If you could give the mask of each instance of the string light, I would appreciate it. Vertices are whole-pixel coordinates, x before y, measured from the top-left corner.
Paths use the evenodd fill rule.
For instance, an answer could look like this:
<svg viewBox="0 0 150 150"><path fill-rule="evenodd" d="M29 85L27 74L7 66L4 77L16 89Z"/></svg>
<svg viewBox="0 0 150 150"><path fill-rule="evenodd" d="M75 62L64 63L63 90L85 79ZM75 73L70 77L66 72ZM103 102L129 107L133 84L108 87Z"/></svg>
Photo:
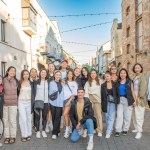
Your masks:
<svg viewBox="0 0 150 150"><path fill-rule="evenodd" d="M114 13L107 12L109 13L105 12L107 13L99 13L91 14L93 13L89 14L77 14L71 15L73 14L63 15L57 15L59 16L56 15L52 16L48 15L44 16L37 16L27 18L29 19L38 18L42 18L41 19L46 17L51 18L59 18L72 17L80 17L93 16L107 15L118 15L122 13L120 12L121 13L116 13L112 12ZM17 18L7 18L10 19L14 19L12 20L17 19L21 19L23 18L19 18L15 17Z"/></svg>
<svg viewBox="0 0 150 150"><path fill-rule="evenodd" d="M99 46L97 45L84 43L73 42L65 41L61 41L64 43L77 44L82 45L95 46Z"/></svg>
<svg viewBox="0 0 150 150"><path fill-rule="evenodd" d="M60 32L61 33L69 32L83 29L97 26L101 26L101 25L113 23L113 21L109 22L106 22L92 25L82 27L68 30Z"/></svg>

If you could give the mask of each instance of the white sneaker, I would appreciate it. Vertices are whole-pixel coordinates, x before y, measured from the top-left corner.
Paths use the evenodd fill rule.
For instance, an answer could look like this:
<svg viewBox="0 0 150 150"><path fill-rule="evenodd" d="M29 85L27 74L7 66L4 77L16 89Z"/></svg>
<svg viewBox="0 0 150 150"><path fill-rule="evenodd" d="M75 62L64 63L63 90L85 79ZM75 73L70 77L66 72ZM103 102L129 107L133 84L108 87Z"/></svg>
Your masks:
<svg viewBox="0 0 150 150"><path fill-rule="evenodd" d="M70 133L70 129L68 128L67 127L64 134L64 138L69 138Z"/></svg>
<svg viewBox="0 0 150 150"><path fill-rule="evenodd" d="M93 150L93 142L88 142L87 150Z"/></svg>
<svg viewBox="0 0 150 150"><path fill-rule="evenodd" d="M48 123L46 126L45 132L46 130L46 133L49 133L50 132Z"/></svg>
<svg viewBox="0 0 150 150"><path fill-rule="evenodd" d="M84 129L82 137L85 138L87 137L87 129Z"/></svg>
<svg viewBox="0 0 150 150"><path fill-rule="evenodd" d="M41 134L40 131L37 131L36 136L36 138L41 138Z"/></svg>
<svg viewBox="0 0 150 150"><path fill-rule="evenodd" d="M2 143L0 143L0 147L2 147Z"/></svg>
<svg viewBox="0 0 150 150"><path fill-rule="evenodd" d="M142 133L141 132L137 132L136 137L135 135L135 139L140 139L142 137Z"/></svg>
<svg viewBox="0 0 150 150"><path fill-rule="evenodd" d="M100 137L102 137L102 133L98 132L97 136Z"/></svg>
<svg viewBox="0 0 150 150"><path fill-rule="evenodd" d="M45 139L47 136L47 135L45 131L42 131L42 135Z"/></svg>
<svg viewBox="0 0 150 150"><path fill-rule="evenodd" d="M109 139L110 138L110 134L106 134L106 137L104 138Z"/></svg>
<svg viewBox="0 0 150 150"><path fill-rule="evenodd" d="M137 133L138 132L135 128L133 131L132 129L132 133Z"/></svg>
<svg viewBox="0 0 150 150"><path fill-rule="evenodd" d="M57 136L56 135L52 135L52 139L55 140L57 139Z"/></svg>

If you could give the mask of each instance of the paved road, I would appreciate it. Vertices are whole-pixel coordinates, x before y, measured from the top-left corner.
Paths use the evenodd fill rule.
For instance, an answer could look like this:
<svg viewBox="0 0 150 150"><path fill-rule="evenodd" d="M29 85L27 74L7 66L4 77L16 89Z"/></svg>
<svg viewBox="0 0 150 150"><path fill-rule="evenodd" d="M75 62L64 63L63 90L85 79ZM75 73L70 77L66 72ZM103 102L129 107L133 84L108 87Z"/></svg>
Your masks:
<svg viewBox="0 0 150 150"><path fill-rule="evenodd" d="M110 139L106 140L104 136L102 138L94 137L94 150L150 150L150 135L149 137L150 129L150 111L148 112L147 110L146 114L144 126L144 131L142 139L138 140L134 139L134 134L130 132L127 136L114 137L114 134ZM35 138L35 134L33 134L31 141L24 143L20 141L20 131L18 131L18 134L17 139L15 144L11 145L3 145L2 149L1 147L0 149L5 150L85 150L87 146L87 139L83 139L82 137L78 143L71 143L70 141L63 138L63 131L60 137L56 140L55 141L51 140L51 134L48 134L48 138L44 139L43 138L39 139L37 139Z"/></svg>

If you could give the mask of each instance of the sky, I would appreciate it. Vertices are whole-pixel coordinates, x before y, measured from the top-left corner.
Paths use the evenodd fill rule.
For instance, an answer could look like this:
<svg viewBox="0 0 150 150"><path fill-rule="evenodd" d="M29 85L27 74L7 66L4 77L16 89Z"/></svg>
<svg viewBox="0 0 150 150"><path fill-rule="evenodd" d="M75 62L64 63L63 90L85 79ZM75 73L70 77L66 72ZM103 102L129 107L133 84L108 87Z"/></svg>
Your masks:
<svg viewBox="0 0 150 150"><path fill-rule="evenodd" d="M60 31L61 32L68 30L97 24L109 22L112 22L114 18L118 18L119 22L121 22L121 0L38 0L44 10L48 16L72 15L89 14L110 13L117 13L119 14L107 15L99 15L75 17L50 17L51 20L57 20ZM72 56L81 64L90 63L88 62L92 60L90 59L96 55L96 53L97 47L110 40L111 36L111 29L112 23L107 23L109 24L105 24L92 27L74 31L61 33L62 42L63 41L67 41L62 43L63 49L69 53ZM68 43L65 42L73 42L80 43L91 44L93 45L84 45L78 44Z"/></svg>

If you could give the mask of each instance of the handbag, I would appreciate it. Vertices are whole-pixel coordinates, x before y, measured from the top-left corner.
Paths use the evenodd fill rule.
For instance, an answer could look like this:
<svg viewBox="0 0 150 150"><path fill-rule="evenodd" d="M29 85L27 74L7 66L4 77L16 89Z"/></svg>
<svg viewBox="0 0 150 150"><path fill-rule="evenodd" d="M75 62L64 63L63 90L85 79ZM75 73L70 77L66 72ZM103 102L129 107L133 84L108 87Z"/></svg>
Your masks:
<svg viewBox="0 0 150 150"><path fill-rule="evenodd" d="M44 101L43 100L35 100L34 106L34 110L36 114L40 115L40 114L37 109L41 109L39 110L44 109ZM45 81L44 83L44 99L45 101Z"/></svg>
<svg viewBox="0 0 150 150"><path fill-rule="evenodd" d="M65 106L68 101L69 101L70 97L69 98L63 101L63 105ZM69 85L68 86L68 82L66 85L67 85L72 95L72 93L73 93Z"/></svg>
<svg viewBox="0 0 150 150"><path fill-rule="evenodd" d="M108 102L113 103L115 103L114 99L112 95L107 95Z"/></svg>
<svg viewBox="0 0 150 150"><path fill-rule="evenodd" d="M55 92L50 95L49 94L49 99L53 101L57 99L58 91Z"/></svg>
<svg viewBox="0 0 150 150"><path fill-rule="evenodd" d="M58 93L61 93L62 89L62 86L57 84L59 84L60 83L56 83L57 85L57 86L58 90L50 95L49 94L49 99L53 101L57 99Z"/></svg>

